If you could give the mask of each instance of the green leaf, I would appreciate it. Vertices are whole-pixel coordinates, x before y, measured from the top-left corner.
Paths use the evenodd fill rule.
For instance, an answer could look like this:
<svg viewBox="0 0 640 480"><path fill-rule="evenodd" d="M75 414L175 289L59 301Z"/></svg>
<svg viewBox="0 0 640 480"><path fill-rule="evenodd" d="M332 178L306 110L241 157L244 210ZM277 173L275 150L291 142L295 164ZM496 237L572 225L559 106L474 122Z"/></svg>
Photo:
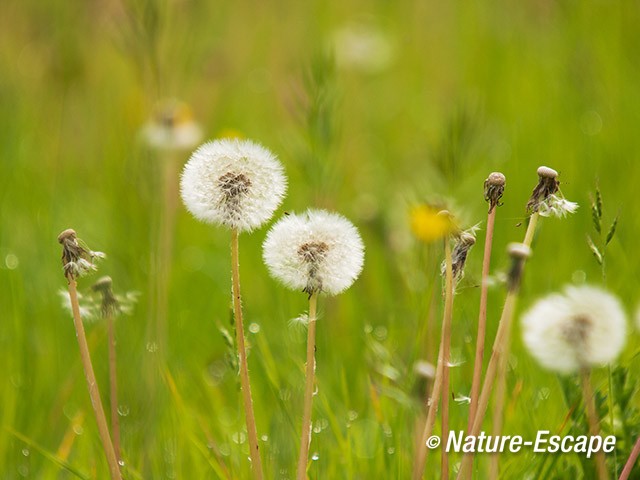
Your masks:
<svg viewBox="0 0 640 480"><path fill-rule="evenodd" d="M601 253L594 243L589 235L586 236L587 242L591 250L596 258L597 262L601 265L603 264L603 257Z"/></svg>
<svg viewBox="0 0 640 480"><path fill-rule="evenodd" d="M606 238L605 245L605 246L609 244L615 234L618 221L620 213L620 211L618 211L618 213L615 218L610 228Z"/></svg>

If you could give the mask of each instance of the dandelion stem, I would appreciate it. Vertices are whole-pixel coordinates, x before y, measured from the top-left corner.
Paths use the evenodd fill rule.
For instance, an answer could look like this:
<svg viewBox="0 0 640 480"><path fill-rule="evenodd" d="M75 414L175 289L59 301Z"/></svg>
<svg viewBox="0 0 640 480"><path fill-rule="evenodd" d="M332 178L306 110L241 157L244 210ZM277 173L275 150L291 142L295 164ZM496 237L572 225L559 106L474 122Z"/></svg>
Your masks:
<svg viewBox="0 0 640 480"><path fill-rule="evenodd" d="M305 480L306 474L311 435L311 424L312 404L316 364L315 358L316 342L316 320L317 298L317 291L310 296L309 303L308 327L306 374L302 428L300 452L297 470L297 480Z"/></svg>
<svg viewBox="0 0 640 480"><path fill-rule="evenodd" d="M69 286L69 291L75 327L82 361L88 386L88 389L96 420L99 432L109 467L110 473L112 480L121 480L122 478L118 462L110 435L96 379L91 360L86 337L80 313L75 279L68 273L67 278Z"/></svg>
<svg viewBox="0 0 640 480"><path fill-rule="evenodd" d="M452 258L450 240L447 235L444 240L445 246L445 260L446 264L445 277L445 303L444 314L442 351L443 349L442 368L442 403L441 418L442 426L441 431L443 446L441 450L441 478L445 480L449 479L449 462L448 453L445 447L448 443L449 425L449 374L451 334L451 327L453 304L453 281Z"/></svg>
<svg viewBox="0 0 640 480"><path fill-rule="evenodd" d="M593 436L600 436L599 420L597 416L594 395L591 384L590 376L590 372L587 368L583 368L580 372L581 381L588 421L589 421L590 434ZM596 466L599 480L605 480L609 478L606 467L605 456L603 450L599 449L595 454Z"/></svg>
<svg viewBox="0 0 640 480"><path fill-rule="evenodd" d="M488 214L482 272L482 281L477 335L475 360L470 400L469 417L467 431L471 430L477 407L480 386L485 344L487 306L488 286L488 281L495 217L496 208L492 208Z"/></svg>
<svg viewBox="0 0 640 480"><path fill-rule="evenodd" d="M511 280L493 346L492 351L479 398L473 425L469 433L470 436L477 436L480 432L488 404L489 399L498 370L499 359L508 348L509 337L514 314L515 306L519 290L521 275L525 260L521 259L521 267L518 271L517 277ZM466 452L464 456L457 476L457 480L466 480L472 478L473 452ZM525 236L524 245L530 247L537 224L539 214L536 210L531 216Z"/></svg>
<svg viewBox="0 0 640 480"><path fill-rule="evenodd" d="M451 322L453 306L453 279L451 249L449 235L445 239L445 305L440 346L435 378L428 405L429 407L421 439L417 449L412 478L416 480L422 477L424 470L428 451L425 444L432 433L441 396L442 396L442 441L445 446L448 439L448 424L449 404L448 400L449 380L449 366L451 334ZM443 447L441 457L441 478L448 478L448 456Z"/></svg>
<svg viewBox="0 0 640 480"><path fill-rule="evenodd" d="M108 333L108 340L109 346L108 350L109 356L110 396L111 426L113 437L113 444L117 461L121 466L121 455L120 432L118 409L117 379L116 362L116 352L115 348L116 344L115 338L113 313L109 312L107 315Z"/></svg>
<svg viewBox="0 0 640 480"><path fill-rule="evenodd" d="M618 480L626 480L628 479L633 468L640 453L640 436L636 442L632 451Z"/></svg>
<svg viewBox="0 0 640 480"><path fill-rule="evenodd" d="M250 386L245 344L241 302L239 271L239 253L238 230L234 228L231 232L232 270L232 289L235 321L236 335L240 368L240 377L247 430L253 474L256 480L261 480L263 477L261 461L257 437L257 433Z"/></svg>

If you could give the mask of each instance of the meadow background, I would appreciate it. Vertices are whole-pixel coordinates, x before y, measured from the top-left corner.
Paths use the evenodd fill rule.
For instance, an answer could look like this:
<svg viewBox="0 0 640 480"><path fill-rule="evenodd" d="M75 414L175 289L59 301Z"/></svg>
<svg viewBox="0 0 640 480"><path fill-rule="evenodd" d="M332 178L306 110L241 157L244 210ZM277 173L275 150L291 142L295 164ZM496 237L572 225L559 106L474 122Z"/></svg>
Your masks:
<svg viewBox="0 0 640 480"><path fill-rule="evenodd" d="M435 361L442 307L437 267L443 255L441 245L424 246L411 237L407 207L417 200L441 202L457 213L464 227L486 220L482 183L493 169L504 172L508 185L497 215L492 272L505 271L507 243L524 238L524 207L537 180L535 169L542 164L558 169L565 197L582 205L568 220L543 219L534 243L534 255L525 270L519 313L539 297L574 281L602 285L600 270L584 239L593 230L588 200L598 176L608 223L621 210L618 231L607 252L607 287L620 296L631 315L640 300L637 208L640 171L640 3L633 1L515 1L479 2L342 1L274 2L7 0L0 7L0 479L104 478L107 470L90 405L71 318L61 305L58 290L65 287L56 235L70 226L94 249L108 253L98 272L112 276L116 292L141 291L134 313L117 321L121 425L127 478L249 478L249 468L239 385L220 327L230 329L229 232L199 223L178 203L168 300L167 347L159 349L155 337L151 270L162 206L162 154L148 147L139 134L159 98L176 97L190 104L208 139L233 133L260 141L279 156L290 178L288 195L277 215L314 206L339 210L359 227L366 246L365 269L356 284L340 297L321 299L318 329L318 393L314 401L311 478L406 478L410 475L415 430L424 400L425 380L413 371L417 360ZM263 459L268 478L291 478L298 453L304 369L305 329L293 320L306 311L306 295L286 290L269 277L260 257L264 229L240 237L241 276L252 386ZM537 366L524 349L516 326L508 382L506 432L533 438L537 429L557 430L570 412L561 387L573 386ZM471 381L484 231L480 232L455 299L453 329L451 387L455 397L468 395ZM577 456L543 456L525 452L501 457L504 478L574 478L583 472ZM87 325L95 368L107 409L106 326L100 322ZM620 363L629 373L629 411L638 406L639 337L632 329ZM498 284L489 291L488 350L501 309L505 290ZM465 428L468 405L452 403L451 427ZM429 454L425 478L439 477L439 455ZM594 375L595 388L606 395L606 370ZM637 420L629 419L630 437L639 433ZM85 293L96 276L78 281Z"/></svg>

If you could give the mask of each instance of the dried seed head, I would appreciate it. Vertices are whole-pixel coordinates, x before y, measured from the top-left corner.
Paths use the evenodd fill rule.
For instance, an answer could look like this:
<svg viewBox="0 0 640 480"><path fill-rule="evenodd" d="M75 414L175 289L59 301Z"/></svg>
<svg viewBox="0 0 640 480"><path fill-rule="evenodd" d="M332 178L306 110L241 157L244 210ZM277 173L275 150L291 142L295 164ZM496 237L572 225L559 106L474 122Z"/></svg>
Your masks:
<svg viewBox="0 0 640 480"><path fill-rule="evenodd" d="M534 189L526 207L527 213L533 213L537 211L542 203L546 202L548 198L559 190L559 182L557 179L557 172L549 167L540 166L537 171L539 178L538 183Z"/></svg>
<svg viewBox="0 0 640 480"><path fill-rule="evenodd" d="M109 315L115 315L121 311L121 307L112 290L112 279L108 276L100 278L91 288L102 295L101 313L103 317L107 317Z"/></svg>
<svg viewBox="0 0 640 480"><path fill-rule="evenodd" d="M302 214L289 214L278 221L269 232L263 246L263 258L271 274L290 288L303 291L309 294L320 292L335 295L348 288L360 274L364 259L364 247L357 229L346 219L340 215L322 210L309 210Z"/></svg>
<svg viewBox="0 0 640 480"><path fill-rule="evenodd" d="M570 373L582 368L589 368L603 365L612 361L618 356L624 346L626 335L626 317L618 299L609 293L594 287L566 287L564 294L553 294L538 301L522 318L523 340L529 351L544 367L564 373Z"/></svg>
<svg viewBox="0 0 640 480"><path fill-rule="evenodd" d="M558 175L557 171L549 167L544 166L540 166L537 170L539 177L547 179L556 179Z"/></svg>
<svg viewBox="0 0 640 480"><path fill-rule="evenodd" d="M65 229L58 237L58 241L63 247L62 261L64 274L68 278L77 278L97 269L93 262L96 258L98 259L105 258L105 254L101 252L95 252L91 250L81 241L77 237L76 232L72 229Z"/></svg>
<svg viewBox="0 0 640 480"><path fill-rule="evenodd" d="M500 206L503 204L499 201L503 195L506 182L505 176L499 172L492 172L484 183L484 198L490 205L489 214L496 206Z"/></svg>
<svg viewBox="0 0 640 480"><path fill-rule="evenodd" d="M452 269L453 277L455 282L459 281L464 275L464 269L467 257L469 251L476 241L474 233L476 229L469 229L471 230L466 230L459 233L456 238L456 242L452 252ZM446 262L445 260L441 266L441 272L444 277L446 274Z"/></svg>
<svg viewBox="0 0 640 480"><path fill-rule="evenodd" d="M184 204L195 217L205 222L218 224L240 231L250 231L259 227L269 219L280 204L286 191L286 181L282 165L270 151L258 144L248 140L228 139L220 139L201 145L192 155L184 169L181 181L181 193Z"/></svg>

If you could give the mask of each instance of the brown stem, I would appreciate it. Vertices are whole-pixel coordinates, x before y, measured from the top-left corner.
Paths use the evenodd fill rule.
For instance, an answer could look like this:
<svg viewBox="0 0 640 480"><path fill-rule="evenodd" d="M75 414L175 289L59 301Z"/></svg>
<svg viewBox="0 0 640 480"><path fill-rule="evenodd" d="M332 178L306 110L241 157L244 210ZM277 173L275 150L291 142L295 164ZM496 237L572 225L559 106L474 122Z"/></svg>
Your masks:
<svg viewBox="0 0 640 480"><path fill-rule="evenodd" d="M445 304L444 313L443 332L442 385L442 400L441 421L442 425L441 432L442 439L441 458L441 478L445 480L449 479L449 462L448 453L445 446L448 444L449 426L449 376L451 333L451 327L453 303L453 282L452 261L450 241L447 235L445 238L445 260L446 264L445 279Z"/></svg>
<svg viewBox="0 0 640 480"><path fill-rule="evenodd" d="M238 233L237 229L232 229L231 233L232 237L231 243L232 257L232 290L237 344L240 367L240 377L248 438L250 449L250 457L252 461L252 468L255 480L260 480L263 478L262 467L257 437L257 433L250 386L245 344L241 302L239 271L239 260Z"/></svg>
<svg viewBox="0 0 640 480"><path fill-rule="evenodd" d="M599 420L596 411L594 396L591 385L590 372L588 368L582 368L580 371L581 382L591 436L600 436ZM603 450L599 449L595 454L596 467L599 480L607 480L609 477L606 465L605 456Z"/></svg>
<svg viewBox="0 0 640 480"><path fill-rule="evenodd" d="M619 480L626 480L628 479L633 468L640 453L640 436L637 440L631 453L619 478Z"/></svg>
<svg viewBox="0 0 640 480"><path fill-rule="evenodd" d="M114 329L114 321L112 313L108 313L107 316L108 329L109 357L110 395L111 425L113 436L113 443L117 461L121 466L121 455L120 432L118 409L117 378L116 361L116 352L115 347L116 345Z"/></svg>
<svg viewBox="0 0 640 480"><path fill-rule="evenodd" d="M491 355L480 394L473 424L468 435L476 437L480 432L488 404L489 399L496 376L501 355L508 349L511 326L513 319L516 301L518 297L520 277L514 279L508 291L493 346ZM468 480L472 477L473 452L468 452L463 455L463 459L457 476L457 480ZM530 247L540 213L536 212L531 215L530 220L525 236L524 245ZM523 272L520 267L518 276Z"/></svg>
<svg viewBox="0 0 640 480"><path fill-rule="evenodd" d="M428 404L428 410L426 419L420 442L417 447L412 476L412 480L417 480L422 477L425 467L428 450L426 444L433 431L434 426L441 397L441 393L448 392L448 361L444 362L445 344L450 342L450 330L453 300L453 287L451 257L451 250L447 238L445 246L446 267L445 276L445 310L443 316L443 322L440 346L436 370L436 374ZM442 436L448 436L448 393L442 395L443 401L443 426ZM446 396L447 404L446 421L445 423L444 402ZM445 371L446 369L447 385L446 391L444 388L444 383ZM447 343L445 335L449 335ZM443 446L443 453L446 454ZM449 328L445 327L448 323ZM446 445L443 440L443 445ZM445 431L445 424L447 427Z"/></svg>
<svg viewBox="0 0 640 480"><path fill-rule="evenodd" d="M89 393L99 432L109 467L112 480L122 480L121 473L109 432L96 379L91 360L88 346L83 325L80 314L75 279L70 275L68 275L69 292L77 338L88 387Z"/></svg>
<svg viewBox="0 0 640 480"><path fill-rule="evenodd" d="M307 468L308 458L311 436L311 426L312 404L316 365L315 357L316 343L316 320L317 298L317 291L310 296L309 303L308 328L306 371L306 375L304 399L302 427L301 441L298 465L297 468L297 480L305 480Z"/></svg>
<svg viewBox="0 0 640 480"><path fill-rule="evenodd" d="M476 348L472 385L470 397L470 405L467 432L471 429L477 407L480 385L481 387L481 375L483 363L485 340L488 290L488 282L495 217L496 208L492 208L488 215L482 271L482 281L477 335Z"/></svg>

